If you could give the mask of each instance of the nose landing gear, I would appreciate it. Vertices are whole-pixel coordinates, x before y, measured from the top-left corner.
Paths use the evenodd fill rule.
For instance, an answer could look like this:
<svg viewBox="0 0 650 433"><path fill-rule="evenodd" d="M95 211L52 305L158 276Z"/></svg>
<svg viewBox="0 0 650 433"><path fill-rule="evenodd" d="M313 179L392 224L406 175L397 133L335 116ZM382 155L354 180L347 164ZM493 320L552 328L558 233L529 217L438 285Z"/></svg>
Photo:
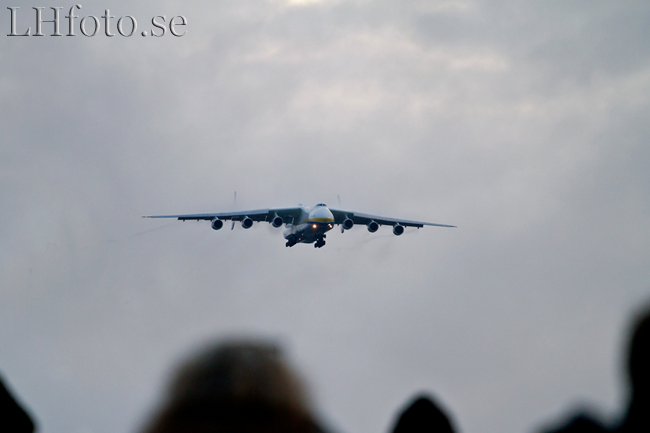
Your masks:
<svg viewBox="0 0 650 433"><path fill-rule="evenodd" d="M291 247L297 244L297 240L295 235L291 235L287 237L286 247Z"/></svg>
<svg viewBox="0 0 650 433"><path fill-rule="evenodd" d="M320 248L324 246L325 244L324 235L323 238L318 238L314 245L315 248Z"/></svg>

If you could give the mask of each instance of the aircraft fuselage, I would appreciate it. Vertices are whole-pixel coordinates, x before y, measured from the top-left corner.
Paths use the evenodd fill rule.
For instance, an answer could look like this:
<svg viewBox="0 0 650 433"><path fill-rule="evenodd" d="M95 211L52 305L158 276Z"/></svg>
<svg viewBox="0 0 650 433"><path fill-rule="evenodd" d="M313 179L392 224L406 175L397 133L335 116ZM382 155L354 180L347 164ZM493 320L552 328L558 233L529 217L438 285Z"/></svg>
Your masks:
<svg viewBox="0 0 650 433"><path fill-rule="evenodd" d="M330 210L323 204L319 204L311 208L301 207L301 214L298 220L288 224L283 234L287 242L287 246L292 246L298 243L312 243L316 242L316 247L322 247L325 243L325 233L334 227L334 217Z"/></svg>

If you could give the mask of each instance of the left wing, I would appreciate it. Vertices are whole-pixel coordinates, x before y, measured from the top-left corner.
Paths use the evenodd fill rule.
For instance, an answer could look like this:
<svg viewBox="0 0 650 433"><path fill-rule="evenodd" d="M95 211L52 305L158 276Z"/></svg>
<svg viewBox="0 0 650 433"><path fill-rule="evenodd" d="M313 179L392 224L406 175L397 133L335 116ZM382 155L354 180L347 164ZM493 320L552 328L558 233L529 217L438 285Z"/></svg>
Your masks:
<svg viewBox="0 0 650 433"><path fill-rule="evenodd" d="M441 224L415 221L378 216L356 212L333 209L330 208L335 220L335 224L342 224L346 219L350 219L356 224L362 224L366 225L373 221L381 225L389 225L394 226L397 224L407 227L415 227L420 228L425 225L443 227L455 227L457 226Z"/></svg>
<svg viewBox="0 0 650 433"><path fill-rule="evenodd" d="M277 216L283 219L283 223L291 223L300 219L301 208L296 207L290 208L283 208L263 209L244 211L216 213L195 214L171 215L143 216L145 218L176 218L183 221L188 220L215 220L213 219L240 221L247 217L257 222L266 221L271 222Z"/></svg>

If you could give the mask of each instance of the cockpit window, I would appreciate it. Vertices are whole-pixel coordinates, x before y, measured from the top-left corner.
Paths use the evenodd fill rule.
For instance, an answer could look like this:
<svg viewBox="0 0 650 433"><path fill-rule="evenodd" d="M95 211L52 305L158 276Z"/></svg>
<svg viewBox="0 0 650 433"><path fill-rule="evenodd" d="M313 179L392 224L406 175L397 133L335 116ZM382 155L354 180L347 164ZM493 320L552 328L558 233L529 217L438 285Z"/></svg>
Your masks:
<svg viewBox="0 0 650 433"><path fill-rule="evenodd" d="M320 203L315 206L320 207L325 207L326 205L327 204Z"/></svg>

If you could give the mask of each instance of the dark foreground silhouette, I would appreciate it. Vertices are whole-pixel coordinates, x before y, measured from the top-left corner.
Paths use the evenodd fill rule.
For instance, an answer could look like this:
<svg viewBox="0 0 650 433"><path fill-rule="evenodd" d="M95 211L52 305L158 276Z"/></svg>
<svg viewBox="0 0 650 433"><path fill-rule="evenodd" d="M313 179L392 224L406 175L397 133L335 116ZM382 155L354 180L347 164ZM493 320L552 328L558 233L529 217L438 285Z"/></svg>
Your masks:
<svg viewBox="0 0 650 433"><path fill-rule="evenodd" d="M323 433L312 412L306 390L298 375L286 363L278 346L261 340L245 340L211 345L182 364L171 381L167 397L142 433L277 433ZM595 416L587 412L577 414L561 426L543 430L548 433L650 433L650 307L637 317L628 350L627 364L631 390L627 410L616 425L608 426ZM418 396L400 413L391 433L453 433L455 429L448 415L428 396ZM35 429L34 423L13 397L0 378L0 433L32 433Z"/></svg>
<svg viewBox="0 0 650 433"><path fill-rule="evenodd" d="M635 324L629 347L627 360L628 376L631 386L631 393L628 408L620 423L612 427L608 427L594 416L584 412L574 416L569 422L556 429L545 430L549 433L600 433L604 432L627 433L650 433L650 308L646 308L643 313L638 315Z"/></svg>
<svg viewBox="0 0 650 433"><path fill-rule="evenodd" d="M172 381L167 400L160 411L146 428L144 433L160 433L261 432L314 433L322 431L316 423L311 413L306 392L301 381L283 359L277 346L261 341L234 341L210 346L181 366Z"/></svg>
<svg viewBox="0 0 650 433"><path fill-rule="evenodd" d="M414 400L400 415L392 431L394 433L453 433L454 431L450 419L434 402L432 397L425 395L421 395Z"/></svg>
<svg viewBox="0 0 650 433"><path fill-rule="evenodd" d="M8 433L32 433L35 429L34 423L30 417L20 405L16 401L5 386L1 377L0 378L0 431Z"/></svg>

